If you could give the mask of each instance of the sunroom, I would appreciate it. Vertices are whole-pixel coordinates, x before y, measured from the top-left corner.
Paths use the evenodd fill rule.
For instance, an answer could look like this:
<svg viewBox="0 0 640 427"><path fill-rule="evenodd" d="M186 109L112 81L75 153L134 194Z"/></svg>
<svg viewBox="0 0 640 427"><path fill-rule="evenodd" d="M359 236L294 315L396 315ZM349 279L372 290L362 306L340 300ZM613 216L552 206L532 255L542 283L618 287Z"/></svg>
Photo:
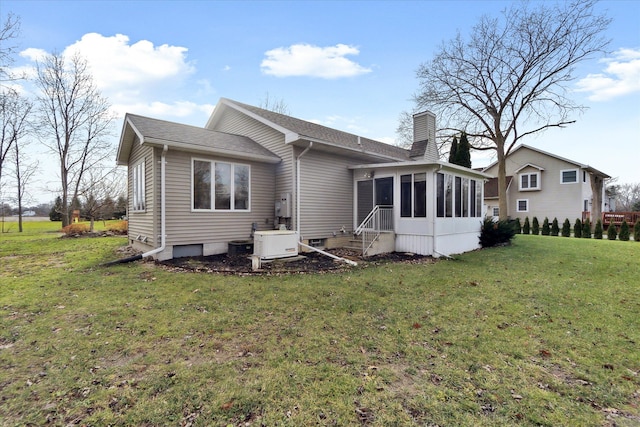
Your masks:
<svg viewBox="0 0 640 427"><path fill-rule="evenodd" d="M491 177L484 173L445 162L417 161L380 164L369 164L352 166L354 177L354 230L365 256L392 251L413 253L422 255L447 256L472 250L478 248L483 214L483 195L484 181Z"/></svg>

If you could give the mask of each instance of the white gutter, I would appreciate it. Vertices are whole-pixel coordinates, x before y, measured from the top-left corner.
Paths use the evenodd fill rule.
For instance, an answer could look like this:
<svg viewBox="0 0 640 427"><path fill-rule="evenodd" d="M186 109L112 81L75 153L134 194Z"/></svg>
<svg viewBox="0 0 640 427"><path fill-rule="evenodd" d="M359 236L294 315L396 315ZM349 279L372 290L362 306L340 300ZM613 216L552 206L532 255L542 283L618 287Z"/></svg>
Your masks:
<svg viewBox="0 0 640 427"><path fill-rule="evenodd" d="M166 226L165 215L166 207L165 176L166 154L168 150L168 145L164 145L161 158L161 233L160 238L161 246L157 248L142 254L141 257L144 258L154 255L161 252L165 249L166 245Z"/></svg>
<svg viewBox="0 0 640 427"><path fill-rule="evenodd" d="M296 229L298 233L300 240L302 240L301 234L300 219L300 213L301 209L300 207L301 197L300 170L301 161L299 160L313 147L313 141L309 141L309 145L304 149L296 159Z"/></svg>

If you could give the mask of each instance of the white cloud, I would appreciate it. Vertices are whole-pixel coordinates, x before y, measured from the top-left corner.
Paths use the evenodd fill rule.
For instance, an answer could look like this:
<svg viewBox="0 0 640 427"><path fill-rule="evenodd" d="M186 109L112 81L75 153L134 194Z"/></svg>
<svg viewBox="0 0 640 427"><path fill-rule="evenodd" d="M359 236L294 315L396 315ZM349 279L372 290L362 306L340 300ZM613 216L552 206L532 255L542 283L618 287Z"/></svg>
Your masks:
<svg viewBox="0 0 640 427"><path fill-rule="evenodd" d="M95 83L112 105L112 110L121 117L127 112L172 120L176 118L198 120L212 112L213 104L198 104L183 99L178 87L196 71L193 64L187 61L187 48L165 44L156 47L151 41L143 40L131 44L128 36L120 34L113 36L105 36L95 33L87 33L79 40L64 49L63 55L67 57L77 52L86 59ZM20 52L20 56L32 62L40 61L49 53L39 48L29 48ZM197 95L216 93L209 81L202 79L195 82L199 89ZM35 67L30 64L13 70L35 75Z"/></svg>
<svg viewBox="0 0 640 427"><path fill-rule="evenodd" d="M594 74L590 74L577 82L577 91L590 93L588 98L593 101L604 101L637 92L640 92L640 49L626 49L622 48L614 52L613 58L608 58L601 61L607 64L602 73Z"/></svg>
<svg viewBox="0 0 640 427"><path fill-rule="evenodd" d="M261 65L262 72L269 75L273 75L277 77L306 76L330 79L355 76L371 72L371 69L362 66L346 58L347 55L358 55L359 51L356 47L340 44L335 46L321 47L305 44L296 44L289 47L282 47L267 51Z"/></svg>
<svg viewBox="0 0 640 427"><path fill-rule="evenodd" d="M79 40L65 49L64 54L80 53L89 63L96 83L101 90L108 91L115 89L120 90L127 87L137 87L141 85L149 85L175 78L182 78L194 72L194 67L186 61L187 48L165 44L158 46L147 40L142 40L129 45L129 37L121 34L109 37L94 33L87 33Z"/></svg>

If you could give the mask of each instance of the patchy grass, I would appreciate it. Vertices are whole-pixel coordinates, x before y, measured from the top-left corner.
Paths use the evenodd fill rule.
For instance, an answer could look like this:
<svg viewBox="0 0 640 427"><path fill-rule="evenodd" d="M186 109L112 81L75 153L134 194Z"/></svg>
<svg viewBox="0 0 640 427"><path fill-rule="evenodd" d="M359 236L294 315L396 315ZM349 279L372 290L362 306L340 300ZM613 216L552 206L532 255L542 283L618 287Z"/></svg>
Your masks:
<svg viewBox="0 0 640 427"><path fill-rule="evenodd" d="M640 244L540 236L517 236L512 246L482 250L432 264L387 264L335 274L236 277L198 273L177 273L146 261L107 268L95 266L117 257L114 250L127 241L123 238L61 239L43 232L0 241L0 418L4 425L52 424L123 425L438 425L442 426L509 425L637 425L640 421L640 353L637 349L640 338Z"/></svg>

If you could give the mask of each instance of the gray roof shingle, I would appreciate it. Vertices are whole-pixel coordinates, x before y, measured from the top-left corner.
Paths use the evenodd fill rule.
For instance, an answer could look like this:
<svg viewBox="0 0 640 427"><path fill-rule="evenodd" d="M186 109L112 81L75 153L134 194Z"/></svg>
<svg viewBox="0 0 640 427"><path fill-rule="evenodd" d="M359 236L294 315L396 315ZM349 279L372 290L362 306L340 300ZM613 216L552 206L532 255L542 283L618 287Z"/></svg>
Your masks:
<svg viewBox="0 0 640 427"><path fill-rule="evenodd" d="M303 138L308 138L325 142L335 146L339 146L350 150L361 151L392 158L402 161L410 160L409 153L406 149L352 134L307 121L228 99L220 99L228 104L234 104L279 126L296 133Z"/></svg>
<svg viewBox="0 0 640 427"><path fill-rule="evenodd" d="M131 114L127 114L125 120L129 120L138 132L143 135L145 142L166 143L170 146L174 145L189 146L195 149L232 154L236 153L248 157L259 157L279 159L275 154L248 137L215 131L199 127L187 125Z"/></svg>

